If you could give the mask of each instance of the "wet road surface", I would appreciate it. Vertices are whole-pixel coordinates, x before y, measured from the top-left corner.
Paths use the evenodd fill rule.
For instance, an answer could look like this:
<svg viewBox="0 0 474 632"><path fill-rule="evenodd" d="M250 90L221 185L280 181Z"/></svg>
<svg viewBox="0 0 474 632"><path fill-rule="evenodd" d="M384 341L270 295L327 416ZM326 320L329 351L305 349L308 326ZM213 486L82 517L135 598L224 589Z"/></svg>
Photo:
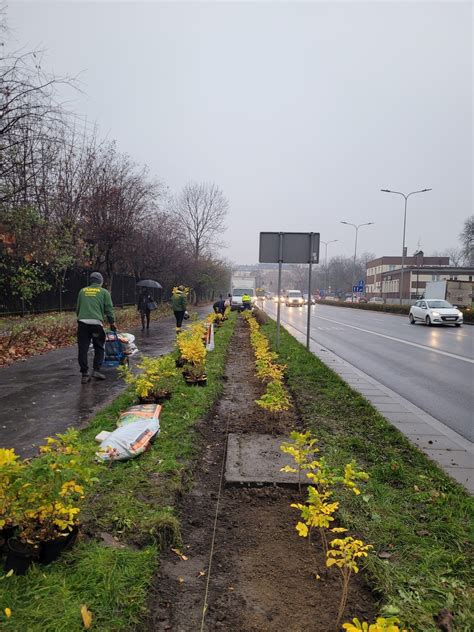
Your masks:
<svg viewBox="0 0 474 632"><path fill-rule="evenodd" d="M93 380L85 385L81 385L77 354L77 347L74 345L21 361L0 369L0 447L13 448L22 456L27 457L35 455L44 438L58 432L62 432L69 427L83 428L93 414L117 396L125 387L124 382L118 378L115 368L103 368L102 372L108 377L103 381ZM130 330L136 337L135 343L141 353L133 356L132 361L138 361L141 354L155 356L167 353L173 349L175 341L175 318L167 318L159 321L152 322L149 333L143 332L139 329ZM203 314L210 312L208 307L197 310ZM92 352L88 358L92 366Z"/></svg>
<svg viewBox="0 0 474 632"><path fill-rule="evenodd" d="M466 325L460 328L435 326L430 327L420 324L410 325L407 316L394 315L318 304L312 307L311 338L428 413L470 441L474 441L474 353L474 327ZM282 324L287 323L306 333L307 308L288 308L282 305L281 312ZM267 301L264 308L271 314L275 316L277 306Z"/></svg>

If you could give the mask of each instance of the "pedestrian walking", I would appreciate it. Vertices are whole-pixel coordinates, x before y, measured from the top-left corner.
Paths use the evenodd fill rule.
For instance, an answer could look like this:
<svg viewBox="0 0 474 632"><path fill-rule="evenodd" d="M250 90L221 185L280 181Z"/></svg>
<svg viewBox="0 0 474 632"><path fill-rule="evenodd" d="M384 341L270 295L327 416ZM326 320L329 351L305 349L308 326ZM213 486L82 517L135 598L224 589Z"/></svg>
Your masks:
<svg viewBox="0 0 474 632"><path fill-rule="evenodd" d="M180 285L174 289L172 295L171 300L171 304L176 320L176 325L177 331L181 329L182 324L187 308L187 304L186 291L184 285Z"/></svg>
<svg viewBox="0 0 474 632"><path fill-rule="evenodd" d="M152 309L151 309L154 305L154 301L152 297L146 288L143 288L140 294L138 299L137 308L139 312L141 317L142 331L146 330L145 329L145 321L146 323L146 328L148 331L150 324L150 317Z"/></svg>
<svg viewBox="0 0 474 632"><path fill-rule="evenodd" d="M78 326L77 332L78 354L78 360L82 376L80 381L84 384L90 381L88 366L88 351L92 339L94 352L93 369L91 376L100 380L105 380L105 375L99 371L104 360L106 336L104 328L104 322L106 318L112 330L116 331L114 310L110 293L103 286L103 275L98 272L93 272L90 276L90 285L81 289L78 295L76 310Z"/></svg>

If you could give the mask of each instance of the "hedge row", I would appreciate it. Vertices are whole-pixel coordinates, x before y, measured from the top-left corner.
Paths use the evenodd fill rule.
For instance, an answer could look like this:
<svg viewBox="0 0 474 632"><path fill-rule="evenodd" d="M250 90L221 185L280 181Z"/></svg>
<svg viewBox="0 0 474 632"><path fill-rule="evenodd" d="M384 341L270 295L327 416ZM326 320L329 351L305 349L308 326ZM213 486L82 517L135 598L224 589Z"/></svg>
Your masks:
<svg viewBox="0 0 474 632"><path fill-rule="evenodd" d="M321 303L338 307L375 311L408 315L410 309L410 305L383 304L371 303L358 303L346 302L324 301L324 300L319 302ZM474 310L467 308L460 309L464 313L464 322L474 322Z"/></svg>

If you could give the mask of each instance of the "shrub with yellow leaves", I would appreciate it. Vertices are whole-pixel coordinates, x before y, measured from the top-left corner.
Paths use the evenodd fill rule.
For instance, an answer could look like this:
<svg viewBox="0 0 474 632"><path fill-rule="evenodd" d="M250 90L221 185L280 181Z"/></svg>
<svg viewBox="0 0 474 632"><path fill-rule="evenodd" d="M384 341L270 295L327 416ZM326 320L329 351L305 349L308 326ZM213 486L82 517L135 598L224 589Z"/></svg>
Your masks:
<svg viewBox="0 0 474 632"><path fill-rule="evenodd" d="M330 500L331 496L330 492L321 492L312 486L308 486L308 498L306 504L296 503L291 504L291 507L298 509L301 513L302 521L298 522L296 526L296 530L301 537L307 537L310 544L312 529L318 528L320 533L324 552L328 551L327 539L325 531L334 520L333 514L336 512L339 506L339 502Z"/></svg>
<svg viewBox="0 0 474 632"><path fill-rule="evenodd" d="M335 629L339 629L339 625L343 615L346 606L351 575L359 572L358 560L368 556L368 551L372 546L350 536L343 538L337 538L331 541L330 548L327 552L326 567L336 566L340 570L342 577L342 587L341 598L335 626Z"/></svg>
<svg viewBox="0 0 474 632"><path fill-rule="evenodd" d="M19 490L21 486L21 475L24 467L24 463L20 461L18 456L13 449L4 449L0 448L0 529L15 526L15 520L14 516L17 510L18 498Z"/></svg>
<svg viewBox="0 0 474 632"><path fill-rule="evenodd" d="M23 467L13 517L14 522L19 528L18 539L31 544L36 544L42 541L54 539L72 530L78 521L79 505L85 494L85 488L94 481L92 469L85 457L78 450L78 431L70 430L65 433L48 438L46 445L41 447L42 457L31 461Z"/></svg>
<svg viewBox="0 0 474 632"><path fill-rule="evenodd" d="M407 632L407 629L401 629L398 625L399 619L395 617L386 618L378 617L375 623L361 622L359 619L355 618L351 622L342 624L343 629L349 632Z"/></svg>
<svg viewBox="0 0 474 632"><path fill-rule="evenodd" d="M122 366L118 368L118 373L126 383L132 385L137 397L144 399L159 396L160 392L168 392L172 389L173 379L177 374L175 363L171 356L163 356L157 358L143 357L137 367L141 372L136 374L127 366Z"/></svg>
<svg viewBox="0 0 474 632"><path fill-rule="evenodd" d="M250 328L250 339L255 355L256 373L257 377L268 384L265 392L256 402L258 406L272 413L277 413L290 409L291 402L283 382L283 378L285 366L276 363L277 354L271 351L269 342L265 335L261 332L258 322L250 311L243 311L242 316L247 322Z"/></svg>

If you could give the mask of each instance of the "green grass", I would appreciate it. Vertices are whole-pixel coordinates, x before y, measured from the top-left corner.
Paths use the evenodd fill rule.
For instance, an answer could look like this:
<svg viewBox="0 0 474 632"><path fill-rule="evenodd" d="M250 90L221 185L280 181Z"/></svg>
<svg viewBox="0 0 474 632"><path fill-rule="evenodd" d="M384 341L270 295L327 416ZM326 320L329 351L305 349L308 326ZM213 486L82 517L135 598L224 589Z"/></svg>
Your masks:
<svg viewBox="0 0 474 632"><path fill-rule="evenodd" d="M0 577L0 629L18 632L78 632L83 629L80 612L81 603L87 605L93 614L94 628L103 632L125 631L137 627L146 615L147 592L158 563L160 548L180 543L180 524L175 509L177 495L187 487L191 462L197 453L198 441L193 426L214 404L222 389L222 378L227 350L237 318L234 313L228 322L216 332L216 348L207 358L208 387L187 387L181 377L176 378L172 399L165 403L160 419L161 432L152 449L134 460L111 465L98 464L96 468L99 481L92 489L81 514L83 538L71 551L49 566L33 567L25 577ZM83 450L93 455L98 445L93 438L100 430L113 430L118 413L132 403L133 396L126 391L109 406L94 417L87 428L80 433ZM103 531L115 536L125 549L105 548L98 534ZM12 611L11 619L6 619L3 611L8 606Z"/></svg>
<svg viewBox="0 0 474 632"><path fill-rule="evenodd" d="M367 571L371 585L380 596L381 611L396 613L410 628L419 632L437 631L433 618L444 607L454 612L454 631L469 632L474 629L472 552L473 501L466 491L446 475L387 421L363 398L284 330L282 330L280 358L287 366L287 380L303 422L321 440L322 452L332 465L342 465L354 458L371 475L361 495L356 497L352 492L340 493L341 507L338 514L342 524L375 546L368 562ZM270 320L262 327L274 345L276 338L276 324ZM384 560L377 557L380 552L391 553L390 559Z"/></svg>

